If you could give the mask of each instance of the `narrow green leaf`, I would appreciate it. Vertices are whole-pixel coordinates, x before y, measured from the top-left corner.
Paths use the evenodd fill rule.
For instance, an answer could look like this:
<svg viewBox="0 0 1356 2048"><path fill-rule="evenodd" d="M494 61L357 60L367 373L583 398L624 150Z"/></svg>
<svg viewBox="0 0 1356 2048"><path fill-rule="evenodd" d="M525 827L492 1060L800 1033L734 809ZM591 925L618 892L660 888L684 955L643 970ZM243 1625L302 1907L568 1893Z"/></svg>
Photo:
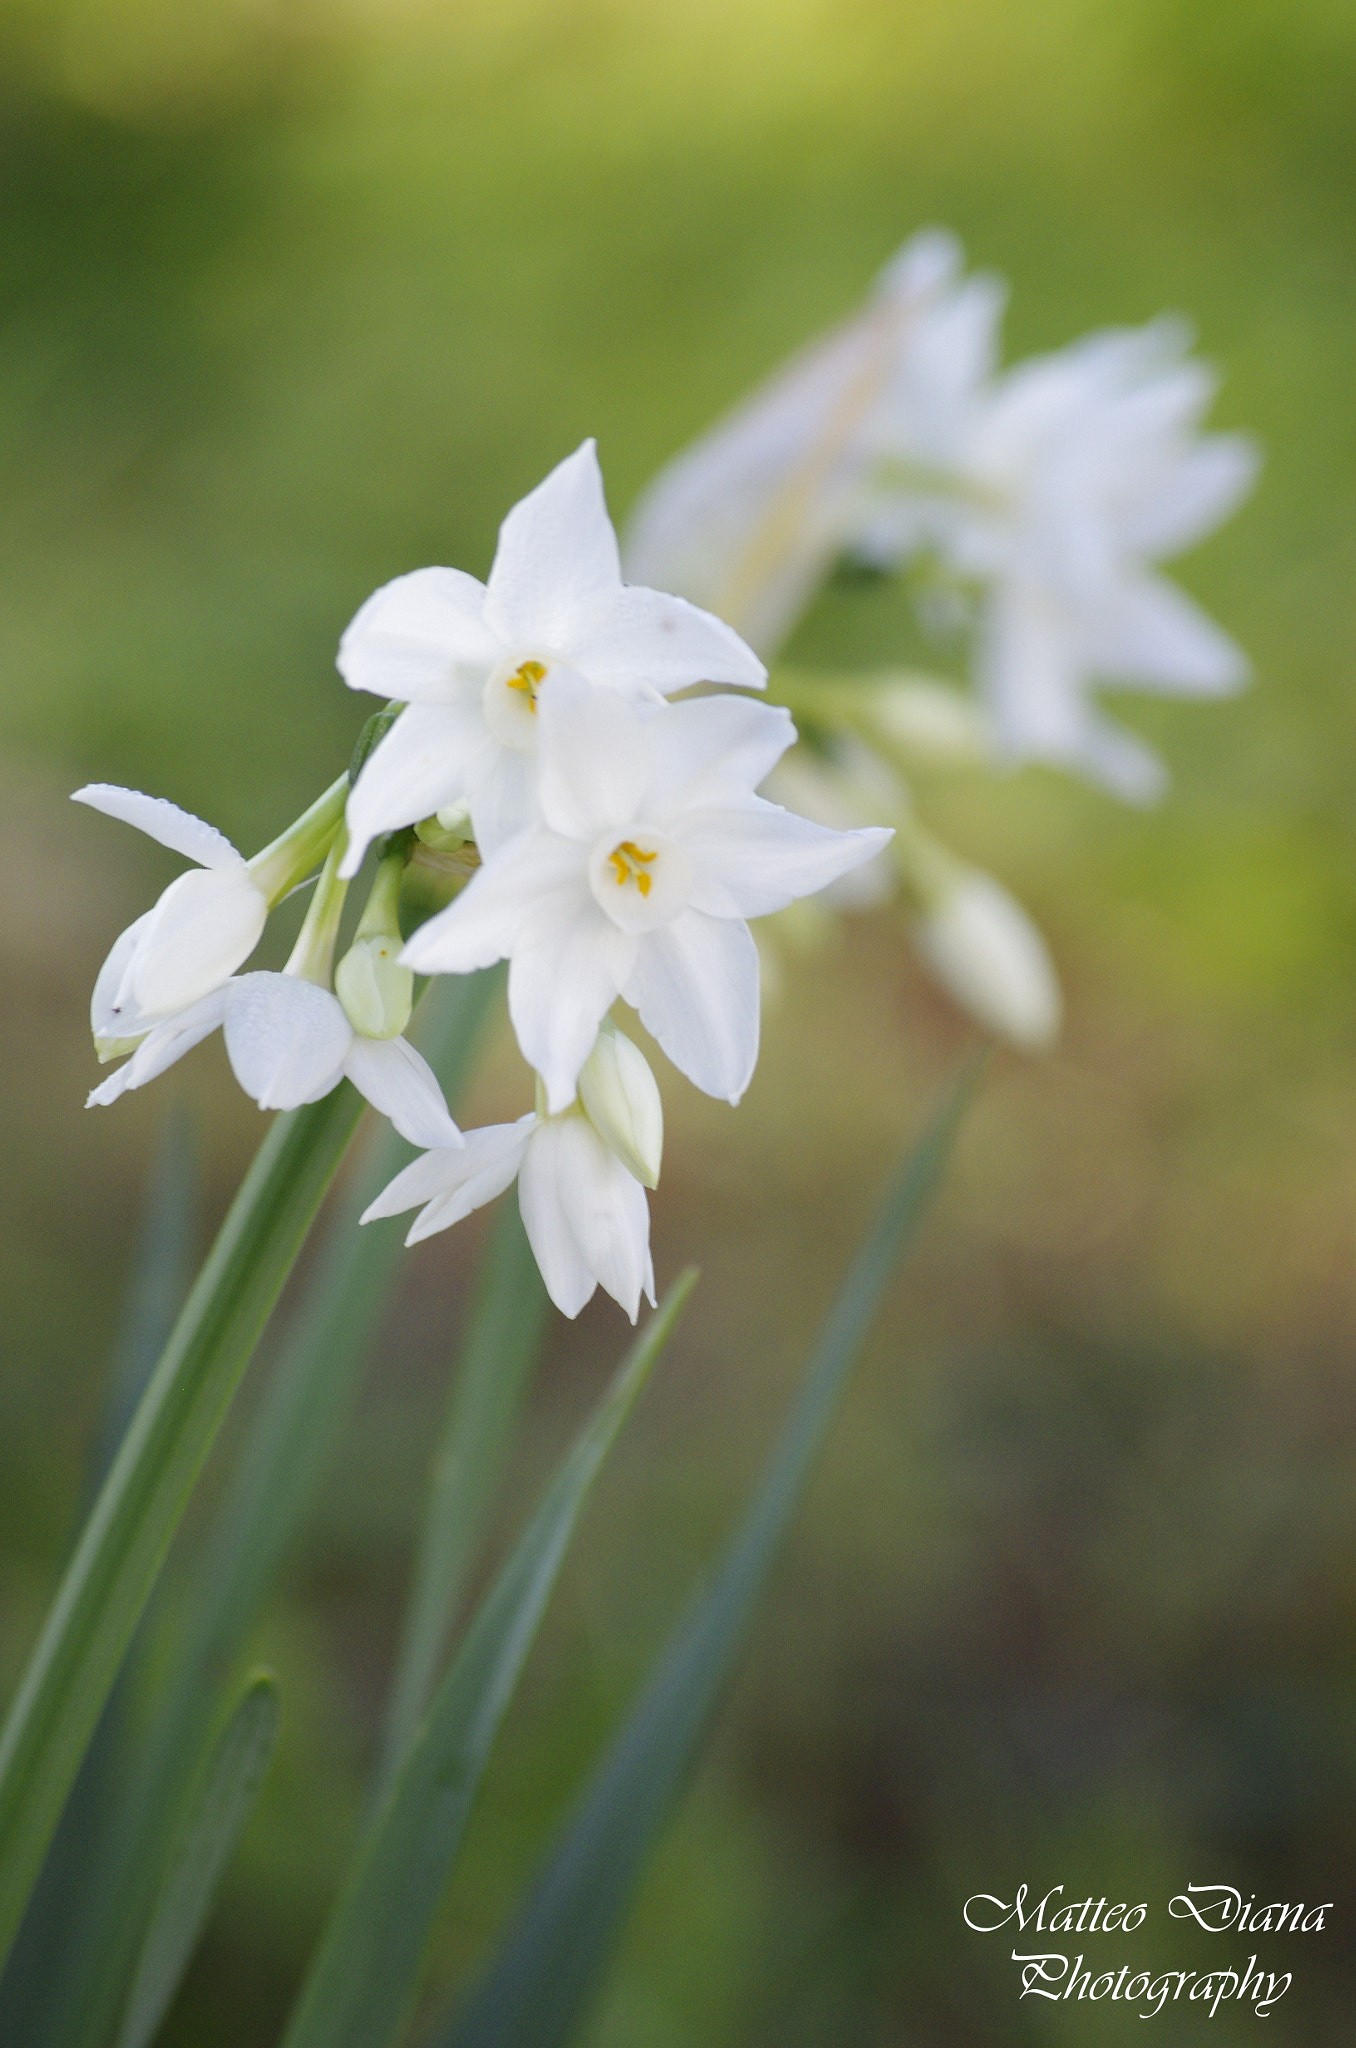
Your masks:
<svg viewBox="0 0 1356 2048"><path fill-rule="evenodd" d="M378 1780L378 1795L386 1789L429 1698L440 1659L504 1471L512 1436L540 1348L546 1321L547 1298L515 1201L504 1202L481 1273L477 1296L454 1382L444 1433L434 1458L429 1499L390 1701Z"/></svg>
<svg viewBox="0 0 1356 2048"><path fill-rule="evenodd" d="M464 2015L438 2037L440 2048L563 2048L580 2022L618 1934L650 1852L655 1845L734 1663L737 1651L888 1279L940 1176L981 1067L977 1059L964 1072L896 1176L833 1309L808 1368L803 1387L749 1511L710 1587L675 1633L643 1695L592 1779L535 1887Z"/></svg>
<svg viewBox="0 0 1356 2048"><path fill-rule="evenodd" d="M103 1907L102 1887L119 1782L126 1775L129 1689L125 1670L108 1702L75 1781L0 1982L0 2041L22 2042L25 2048L59 2048L69 2035L80 1972L78 1959L94 1938ZM91 1455L85 1505L92 1503L171 1331L188 1289L195 1211L191 1148L182 1115L169 1115L161 1139Z"/></svg>
<svg viewBox="0 0 1356 2048"><path fill-rule="evenodd" d="M384 2048L395 2037L415 1995L421 1955L487 1761L592 1482L663 1345L697 1276L690 1269L668 1293L565 1460L476 1615L417 1732L349 1874L285 2037L284 2048Z"/></svg>
<svg viewBox="0 0 1356 2048"><path fill-rule="evenodd" d="M130 1426L81 1538L0 1736L0 1957L7 1955L57 1821L185 1506L250 1357L361 1115L362 1099L346 1081L320 1102L276 1118L234 1202Z"/></svg>
<svg viewBox="0 0 1356 2048"><path fill-rule="evenodd" d="M351 1410L353 1394L402 1257L403 1228L398 1219L358 1228L358 1216L412 1154L409 1146L384 1122L352 1182L337 1201L316 1262L192 1574L184 1631L160 1684L156 1709L119 1803L98 1921L81 1955L70 1959L70 2009L78 2016L60 2047L103 2048L124 1993L127 1978L163 1868L168 1834L219 1708L220 1690L242 1652L260 1601L331 1456ZM454 1107L468 1075L486 1016L503 979L492 971L434 982L418 1007L416 1037Z"/></svg>
<svg viewBox="0 0 1356 2048"><path fill-rule="evenodd" d="M261 1671L250 1679L208 1757L141 1951L116 2048L148 2048L161 2024L199 1940L221 1876L251 1812L275 1744L279 1714L278 1688L272 1675Z"/></svg>

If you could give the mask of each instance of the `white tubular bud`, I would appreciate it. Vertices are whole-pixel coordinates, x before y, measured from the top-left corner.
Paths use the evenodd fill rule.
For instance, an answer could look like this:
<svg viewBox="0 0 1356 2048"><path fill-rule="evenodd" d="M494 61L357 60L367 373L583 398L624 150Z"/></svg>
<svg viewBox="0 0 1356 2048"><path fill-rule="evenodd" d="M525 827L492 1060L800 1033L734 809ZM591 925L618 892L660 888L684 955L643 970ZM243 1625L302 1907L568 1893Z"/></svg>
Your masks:
<svg viewBox="0 0 1356 2048"><path fill-rule="evenodd" d="M917 760L942 765L968 765L992 763L994 747L989 721L982 709L954 687L926 678L884 680L861 700L861 715L881 738Z"/></svg>
<svg viewBox="0 0 1356 2048"><path fill-rule="evenodd" d="M914 942L921 957L950 994L986 1029L1027 1051L1046 1050L1056 1039L1062 1018L1062 999L1056 975L1043 938L1020 905L993 879L975 870L962 870L955 881L913 925Z"/></svg>
<svg viewBox="0 0 1356 2048"><path fill-rule="evenodd" d="M402 942L398 933L359 937L338 964L334 977L335 991L351 1025L363 1037L382 1040L401 1036L411 1016L414 978L411 970L397 963Z"/></svg>
<svg viewBox="0 0 1356 2048"><path fill-rule="evenodd" d="M663 1139L662 1105L658 1086L641 1050L605 1017L593 1050L579 1074L578 1095L584 1110L597 1133L639 1183L652 1189L658 1185Z"/></svg>

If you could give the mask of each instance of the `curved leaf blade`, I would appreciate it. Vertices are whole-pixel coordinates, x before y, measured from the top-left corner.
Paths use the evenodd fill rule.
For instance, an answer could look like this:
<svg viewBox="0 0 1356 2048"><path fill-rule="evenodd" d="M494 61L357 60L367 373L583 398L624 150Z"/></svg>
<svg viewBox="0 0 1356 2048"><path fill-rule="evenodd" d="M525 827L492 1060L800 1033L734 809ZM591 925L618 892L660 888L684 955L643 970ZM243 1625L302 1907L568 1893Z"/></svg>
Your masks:
<svg viewBox="0 0 1356 2048"><path fill-rule="evenodd" d="M936 1185L982 1066L983 1054L969 1064L896 1174L813 1352L802 1389L748 1512L710 1586L673 1635L644 1693L584 1792L523 1909L460 2018L434 2037L439 2048L564 2048L584 2017L645 1868L711 1718L887 1282Z"/></svg>
<svg viewBox="0 0 1356 2048"><path fill-rule="evenodd" d="M196 1947L213 1902L220 1879L253 1808L276 1741L279 1716L279 1689L271 1673L259 1672L250 1679L209 1754L140 1952L116 2048L150 2048Z"/></svg>
<svg viewBox="0 0 1356 2048"><path fill-rule="evenodd" d="M670 1332L697 1276L691 1268L667 1293L566 1458L480 1607L417 1732L347 1879L285 2037L284 2048L383 2048L396 2036L415 1994L423 1949L490 1753L590 1488Z"/></svg>

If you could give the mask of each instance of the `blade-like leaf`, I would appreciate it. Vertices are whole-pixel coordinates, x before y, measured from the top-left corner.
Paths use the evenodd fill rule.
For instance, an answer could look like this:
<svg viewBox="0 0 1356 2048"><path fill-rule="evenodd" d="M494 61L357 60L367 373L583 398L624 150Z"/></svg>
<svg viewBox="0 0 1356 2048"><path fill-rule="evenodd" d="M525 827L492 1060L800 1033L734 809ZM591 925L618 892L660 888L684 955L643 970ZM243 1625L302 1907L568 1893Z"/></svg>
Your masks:
<svg viewBox="0 0 1356 2048"><path fill-rule="evenodd" d="M104 2048L164 1866L168 1834L219 1708L220 1690L242 1652L254 1614L348 1418L356 1383L391 1290L402 1253L402 1227L397 1220L357 1228L363 1210L408 1158L412 1149L383 1123L367 1157L336 1205L323 1246L194 1568L185 1628L161 1681L156 1711L119 1802L98 1921L79 1954L68 1957L70 2010L78 2017L61 2042ZM503 979L492 972L434 982L418 1008L418 1040L454 1105L468 1074L486 1015Z"/></svg>
<svg viewBox="0 0 1356 2048"><path fill-rule="evenodd" d="M440 2048L563 2048L581 2019L626 1915L633 1894L732 1668L739 1646L890 1274L940 1175L979 1071L977 1061L964 1072L896 1177L833 1309L808 1368L803 1387L751 1507L710 1587L676 1632L639 1703L602 1762L514 1926L462 2017L438 2037Z"/></svg>
<svg viewBox="0 0 1356 2048"><path fill-rule="evenodd" d="M349 1874L285 2038L284 2048L384 2048L396 2035L414 1996L422 1952L493 1743L548 1600L589 1488L664 1343L696 1277L690 1269L668 1293L565 1460L476 1615L418 1730Z"/></svg>
<svg viewBox="0 0 1356 2048"><path fill-rule="evenodd" d="M0 1736L0 1958L7 1954L68 1794L191 1492L269 1315L357 1125L363 1100L346 1081L320 1102L276 1118L234 1202L129 1427L81 1538Z"/></svg>
<svg viewBox="0 0 1356 2048"><path fill-rule="evenodd" d="M252 1810L276 1740L279 1712L278 1688L272 1674L260 1672L251 1678L209 1755L175 1851L140 1954L116 2048L149 2048L197 1945L220 1878Z"/></svg>
<svg viewBox="0 0 1356 2048"><path fill-rule="evenodd" d="M514 1200L506 1202L496 1223L453 1388L444 1434L434 1458L430 1494L384 1734L378 1793L385 1791L430 1695L436 1670L505 1467L509 1447L545 1330L547 1297Z"/></svg>
<svg viewBox="0 0 1356 2048"><path fill-rule="evenodd" d="M78 1983L71 1961L92 1939L101 1915L105 1858L113 1828L116 1788L126 1772L128 1687L125 1671L110 1697L76 1779L0 1983L0 2039L22 2042L25 2048L58 2048L68 2038ZM195 1210L191 1149L182 1116L170 1115L161 1140L91 1456L86 1505L92 1503L168 1337L188 1289Z"/></svg>

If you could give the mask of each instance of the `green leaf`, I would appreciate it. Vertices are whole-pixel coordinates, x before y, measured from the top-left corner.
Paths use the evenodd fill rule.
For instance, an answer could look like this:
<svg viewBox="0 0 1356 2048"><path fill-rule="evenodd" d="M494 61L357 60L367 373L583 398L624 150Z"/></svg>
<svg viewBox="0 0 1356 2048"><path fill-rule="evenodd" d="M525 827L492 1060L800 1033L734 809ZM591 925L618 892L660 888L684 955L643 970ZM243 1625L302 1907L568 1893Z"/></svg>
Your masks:
<svg viewBox="0 0 1356 2048"><path fill-rule="evenodd" d="M104 2048L163 1869L168 1834L218 1710L221 1689L243 1650L256 1610L346 1424L358 1378L391 1292L403 1251L401 1223L385 1220L358 1230L358 1216L412 1154L411 1149L384 1121L350 1186L337 1201L318 1257L191 1574L186 1624L159 1685L156 1709L118 1805L98 1918L81 1950L65 1959L75 2023L60 2040ZM502 984L502 974L494 971L435 982L418 1006L416 1036L454 1106L467 1077L487 1012Z"/></svg>
<svg viewBox="0 0 1356 2048"><path fill-rule="evenodd" d="M77 1547L0 1737L0 1957L7 1955L68 1793L201 1469L260 1336L357 1124L364 1102L345 1081L320 1102L276 1118L234 1203L140 1403Z"/></svg>
<svg viewBox="0 0 1356 2048"><path fill-rule="evenodd" d="M477 1613L417 1732L350 1871L284 2040L284 2048L383 2048L395 2037L415 1995L422 1952L486 1764L592 1482L664 1343L696 1277L690 1269L668 1293L565 1460Z"/></svg>
<svg viewBox="0 0 1356 2048"><path fill-rule="evenodd" d="M199 1940L221 1876L251 1812L275 1744L279 1714L278 1688L272 1675L262 1671L251 1677L208 1757L141 1950L116 2048L148 2048L161 2024Z"/></svg>
<svg viewBox="0 0 1356 2048"><path fill-rule="evenodd" d="M754 1499L709 1588L676 1632L637 1706L593 1777L525 1906L461 2019L439 2037L440 2048L563 2048L581 2020L625 1918L631 1899L725 1685L749 1622L887 1282L936 1184L980 1070L978 1059L966 1069L892 1183L811 1358L803 1387Z"/></svg>
<svg viewBox="0 0 1356 2048"><path fill-rule="evenodd" d="M503 1205L481 1273L475 1305L454 1383L444 1433L434 1459L429 1498L384 1733L378 1792L385 1791L429 1698L437 1668L505 1468L509 1447L545 1331L547 1299L515 1200Z"/></svg>
<svg viewBox="0 0 1356 2048"><path fill-rule="evenodd" d="M114 1827L117 1789L127 1774L129 1686L125 1669L107 1704L68 1799L0 1983L0 2039L22 2042L25 2048L56 2048L68 2039L82 1974L71 1965L95 1936L102 1915L105 1861ZM191 1150L182 1116L170 1115L163 1132L90 1461L86 1503L92 1503L176 1320L190 1281L195 1211Z"/></svg>

